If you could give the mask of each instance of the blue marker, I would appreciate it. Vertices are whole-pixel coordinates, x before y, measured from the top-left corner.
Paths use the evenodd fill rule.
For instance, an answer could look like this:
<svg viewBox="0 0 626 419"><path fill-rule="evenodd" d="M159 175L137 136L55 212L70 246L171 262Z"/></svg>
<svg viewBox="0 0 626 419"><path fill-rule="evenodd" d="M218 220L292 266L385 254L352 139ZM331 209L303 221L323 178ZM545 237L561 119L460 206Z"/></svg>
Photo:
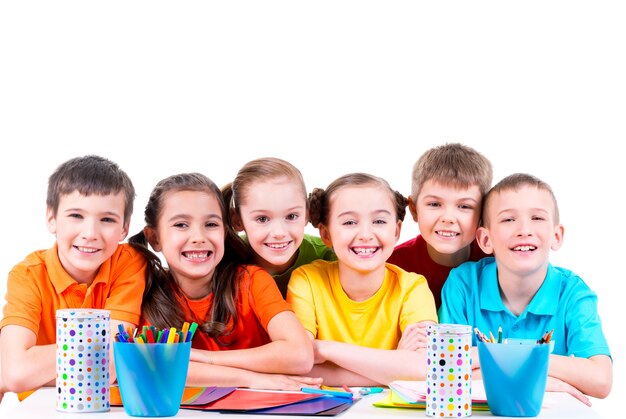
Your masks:
<svg viewBox="0 0 626 419"><path fill-rule="evenodd" d="M343 391L327 390L316 388L315 388L304 387L300 390L305 393L318 394L328 395L331 396L344 398L351 399L353 398L353 394L348 392Z"/></svg>

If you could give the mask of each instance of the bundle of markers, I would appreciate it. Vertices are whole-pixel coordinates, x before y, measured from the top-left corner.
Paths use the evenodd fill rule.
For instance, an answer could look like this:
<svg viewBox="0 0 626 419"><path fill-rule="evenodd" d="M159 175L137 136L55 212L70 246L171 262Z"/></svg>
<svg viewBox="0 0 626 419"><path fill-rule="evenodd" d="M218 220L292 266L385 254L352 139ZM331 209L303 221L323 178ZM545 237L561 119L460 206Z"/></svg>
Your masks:
<svg viewBox="0 0 626 419"><path fill-rule="evenodd" d="M182 343L191 341L198 326L195 322L190 323L184 322L182 327L179 331L174 327L159 329L154 326L143 326L141 333L137 333L139 329L130 330L125 330L122 324L118 325L118 332L115 336L115 341L120 342L137 343L141 344L146 343Z"/></svg>
<svg viewBox="0 0 626 419"><path fill-rule="evenodd" d="M501 325L498 329L498 336L497 341L491 331L489 331L489 338L476 327L474 329L477 339L485 343L508 343L508 340L506 339L503 340L502 328ZM541 338L536 341L537 344L546 344L550 343L553 334L553 330L551 330L543 334Z"/></svg>

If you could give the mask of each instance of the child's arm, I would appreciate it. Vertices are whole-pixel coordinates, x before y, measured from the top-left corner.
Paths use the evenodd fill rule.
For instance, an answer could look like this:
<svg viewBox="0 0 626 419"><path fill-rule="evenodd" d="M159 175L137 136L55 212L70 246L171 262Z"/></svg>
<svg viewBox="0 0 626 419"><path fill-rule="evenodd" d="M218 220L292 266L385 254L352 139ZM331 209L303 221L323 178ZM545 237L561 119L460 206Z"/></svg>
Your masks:
<svg viewBox="0 0 626 419"><path fill-rule="evenodd" d="M52 385L56 378L56 344L36 345L36 335L28 328L16 325L8 325L3 327L0 336L0 357L3 388L8 391L19 393L37 388L48 384Z"/></svg>
<svg viewBox="0 0 626 419"><path fill-rule="evenodd" d="M192 351L192 360L212 364L244 369L263 373L308 374L313 364L313 350L307 334L292 311L283 311L274 316L268 324L267 330L272 342L256 348L234 350L216 351L196 350Z"/></svg>
<svg viewBox="0 0 626 419"><path fill-rule="evenodd" d="M398 344L398 349L416 350L420 348L425 348L427 339L427 330L428 326L436 323L432 321L422 321L420 322L414 323L407 325Z"/></svg>
<svg viewBox="0 0 626 419"><path fill-rule="evenodd" d="M292 375L261 373L245 369L235 368L196 362L190 362L186 385L189 386L226 386L245 387L258 389L275 390L299 390L303 387L319 387L322 383L321 378L315 378Z"/></svg>
<svg viewBox="0 0 626 419"><path fill-rule="evenodd" d="M420 349L416 351L399 349L389 350L369 348L341 342L321 340L315 340L314 343L316 364L330 362L342 368L374 382L386 385L395 380L424 380L426 371L426 349ZM325 382L336 379L338 372L334 371L332 376L322 376ZM355 385L370 385L370 382L362 383L344 382L340 384Z"/></svg>
<svg viewBox="0 0 626 419"><path fill-rule="evenodd" d="M608 396L612 387L613 376L611 359L605 355L596 355L589 358L562 356L560 355L550 355L549 368L548 375L559 379L573 386L584 394L598 398L604 398Z"/></svg>

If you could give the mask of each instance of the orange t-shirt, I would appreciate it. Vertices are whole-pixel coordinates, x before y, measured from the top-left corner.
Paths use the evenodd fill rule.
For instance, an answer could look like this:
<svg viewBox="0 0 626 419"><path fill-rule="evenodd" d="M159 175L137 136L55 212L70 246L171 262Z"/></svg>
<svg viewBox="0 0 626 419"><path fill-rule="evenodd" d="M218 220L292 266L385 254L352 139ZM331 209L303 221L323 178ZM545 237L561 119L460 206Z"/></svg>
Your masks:
<svg viewBox="0 0 626 419"><path fill-rule="evenodd" d="M291 307L283 298L273 278L264 270L258 267L246 265L239 268L240 277L237 299L237 322L232 333L226 336L221 337L221 341L229 344L221 344L199 330L194 334L192 345L195 348L213 350L228 350L252 348L264 345L271 341L267 332L268 323L277 314L284 311L291 311ZM194 321L200 324L204 323L208 317L213 303L213 292L201 300L191 300L185 297L181 304L187 321Z"/></svg>
<svg viewBox="0 0 626 419"><path fill-rule="evenodd" d="M68 308L85 308L106 309L111 311L111 319L138 324L145 281L146 259L127 243L119 245L113 256L102 264L94 280L89 286L77 283L63 268L59 259L56 245L49 249L33 252L11 270L8 277L6 299L0 328L9 325L17 325L25 327L33 331L37 337L36 345L54 344L56 340L56 310Z"/></svg>

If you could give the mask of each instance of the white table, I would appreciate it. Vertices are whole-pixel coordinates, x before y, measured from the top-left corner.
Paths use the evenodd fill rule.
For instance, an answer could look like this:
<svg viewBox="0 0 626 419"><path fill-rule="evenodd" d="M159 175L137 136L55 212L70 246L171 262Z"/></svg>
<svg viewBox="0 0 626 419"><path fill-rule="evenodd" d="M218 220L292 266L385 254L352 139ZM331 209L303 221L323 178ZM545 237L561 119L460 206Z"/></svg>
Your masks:
<svg viewBox="0 0 626 419"><path fill-rule="evenodd" d="M38 419L45 418L68 419L102 419L129 418L121 407L113 407L109 412L93 413L62 413L55 410L56 389L52 387L38 390L6 414L6 419ZM610 416L593 408L588 408L566 393L547 393L539 418L560 418L565 419L588 418L604 418ZM386 392L382 394L374 394L366 396L349 409L335 417L343 419L348 419L408 417L426 417L425 410L416 409L380 408L372 406L373 402L384 396ZM196 418L220 415L220 413L180 409L175 418ZM284 419L289 416L279 415L259 415L230 414L222 415L223 419L244 419L280 418ZM474 411L472 416L492 416L490 412Z"/></svg>

